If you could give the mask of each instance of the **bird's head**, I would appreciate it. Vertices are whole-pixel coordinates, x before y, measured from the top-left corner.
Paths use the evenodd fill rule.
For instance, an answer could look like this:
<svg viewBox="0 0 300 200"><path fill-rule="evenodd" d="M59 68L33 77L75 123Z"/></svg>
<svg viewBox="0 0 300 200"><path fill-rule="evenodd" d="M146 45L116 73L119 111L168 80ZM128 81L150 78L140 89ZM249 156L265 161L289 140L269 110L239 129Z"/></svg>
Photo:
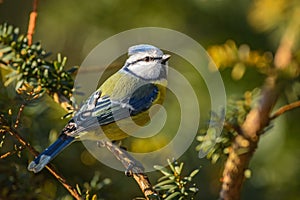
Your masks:
<svg viewBox="0 0 300 200"><path fill-rule="evenodd" d="M168 79L167 78L168 69L167 62L170 57L171 56L167 54L163 54L161 50L154 46L145 44L140 44L142 45L137 45L133 46L128 49L128 55L130 56L127 60L125 64L122 69L123 70L146 81L156 81Z"/></svg>

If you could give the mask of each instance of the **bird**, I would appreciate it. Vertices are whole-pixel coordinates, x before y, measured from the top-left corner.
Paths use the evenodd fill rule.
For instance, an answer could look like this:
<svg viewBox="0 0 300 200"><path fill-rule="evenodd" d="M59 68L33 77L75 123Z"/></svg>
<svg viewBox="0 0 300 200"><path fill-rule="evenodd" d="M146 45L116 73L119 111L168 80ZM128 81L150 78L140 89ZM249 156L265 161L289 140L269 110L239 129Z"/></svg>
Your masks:
<svg viewBox="0 0 300 200"><path fill-rule="evenodd" d="M128 58L122 68L111 76L94 92L87 99L80 108L68 122L62 130L56 141L52 144L36 157L28 166L28 170L37 173L39 172L62 151L68 146L75 141L86 140L100 141L106 138L113 141L121 140L129 136L128 131L135 131L136 127L145 125L150 121L149 110L154 105L163 103L166 95L167 84L168 66L169 54L165 54L158 48L149 44L140 44L129 47L128 52ZM138 126L132 126L132 121Z"/></svg>

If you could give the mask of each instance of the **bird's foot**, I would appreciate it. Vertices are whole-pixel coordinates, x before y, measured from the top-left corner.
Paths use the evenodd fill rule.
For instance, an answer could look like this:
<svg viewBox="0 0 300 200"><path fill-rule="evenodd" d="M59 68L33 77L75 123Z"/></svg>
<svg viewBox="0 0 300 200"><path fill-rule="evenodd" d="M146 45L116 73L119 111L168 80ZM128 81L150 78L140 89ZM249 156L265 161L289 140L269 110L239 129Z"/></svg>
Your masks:
<svg viewBox="0 0 300 200"><path fill-rule="evenodd" d="M98 141L97 142L97 147L101 148L105 147L105 141L104 140L100 140Z"/></svg>
<svg viewBox="0 0 300 200"><path fill-rule="evenodd" d="M129 177L131 177L133 174L138 173L142 173L144 172L144 168L142 164L139 161L135 160L132 159L129 164L125 171L125 175Z"/></svg>

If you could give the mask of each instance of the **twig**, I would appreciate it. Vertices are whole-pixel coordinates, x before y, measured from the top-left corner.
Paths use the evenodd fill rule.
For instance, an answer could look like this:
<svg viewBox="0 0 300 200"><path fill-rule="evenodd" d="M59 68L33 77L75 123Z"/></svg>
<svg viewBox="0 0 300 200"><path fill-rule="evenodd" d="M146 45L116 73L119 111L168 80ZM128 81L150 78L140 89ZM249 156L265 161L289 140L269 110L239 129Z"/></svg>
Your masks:
<svg viewBox="0 0 300 200"><path fill-rule="evenodd" d="M19 124L21 115L25 107L25 104L22 104L20 107L18 112L16 121L14 125L14 127L16 130Z"/></svg>
<svg viewBox="0 0 300 200"><path fill-rule="evenodd" d="M109 151L113 153L113 154L123 165L126 169L126 175L129 175L133 177L138 184L144 195L148 200L150 196L157 196L157 194L153 188L146 174L144 174L142 165L137 161L127 152L111 142L107 141L104 141L103 144Z"/></svg>
<svg viewBox="0 0 300 200"><path fill-rule="evenodd" d="M35 156L35 157L39 155L39 152L37 151L27 142L25 140L18 132L16 128L13 128L18 126L21 114L25 106L23 103L20 108L18 113L16 122L14 126L14 127L7 126L6 125L2 125L0 131L2 133L6 132L10 134L11 136L15 137L22 146L22 148L27 148L31 154ZM67 183L66 179L61 175L54 169L53 165L49 164L46 167L49 172L63 185L76 200L81 200L81 198L76 189L72 187L69 183ZM8 152L2 155L1 154L1 159L9 156L12 155L18 151L17 149L15 152ZM0 116L1 122L4 124L8 124L3 117Z"/></svg>
<svg viewBox="0 0 300 200"><path fill-rule="evenodd" d="M16 151L12 151L14 152L8 152L4 154L3 153L0 157L0 159L3 159L7 157L16 153Z"/></svg>
<svg viewBox="0 0 300 200"><path fill-rule="evenodd" d="M58 180L61 182L61 183L70 193L76 200L81 200L81 198L75 188L74 188L68 183L67 182L65 178L57 172L51 164L48 164L46 167L49 172ZM7 126L6 130L9 134L16 138L20 143L28 149L31 154L35 156L39 155L39 152L34 149L30 144L26 142L24 138L18 133L18 131L12 128L8 128Z"/></svg>
<svg viewBox="0 0 300 200"><path fill-rule="evenodd" d="M35 30L36 20L38 13L37 15L37 10L38 0L33 0L33 8L31 14L30 12L30 17L28 27L27 35L28 41L28 45L31 45L32 43L32 37L34 33Z"/></svg>
<svg viewBox="0 0 300 200"><path fill-rule="evenodd" d="M290 104L283 106L276 111L271 115L270 120L272 120L283 114L288 111L292 110L298 107L300 107L300 101L295 101L297 102L294 102Z"/></svg>
<svg viewBox="0 0 300 200"><path fill-rule="evenodd" d="M21 146L19 146L17 150L11 151L5 153L0 156L0 159L4 159L5 158L13 155L21 151L25 148L22 144Z"/></svg>

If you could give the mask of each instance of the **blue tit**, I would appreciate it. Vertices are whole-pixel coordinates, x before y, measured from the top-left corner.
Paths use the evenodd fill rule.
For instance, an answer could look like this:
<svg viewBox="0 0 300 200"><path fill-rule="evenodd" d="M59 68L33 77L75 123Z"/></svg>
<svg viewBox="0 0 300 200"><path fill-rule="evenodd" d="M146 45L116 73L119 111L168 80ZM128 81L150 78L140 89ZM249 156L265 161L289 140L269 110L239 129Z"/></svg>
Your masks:
<svg viewBox="0 0 300 200"><path fill-rule="evenodd" d="M98 141L108 137L111 140L120 140L128 137L128 131L134 131L135 127L131 130L131 126L134 122L138 125L143 126L150 120L148 111L154 104L162 104L164 100L166 92L168 68L167 63L171 55L164 54L160 49L151 45L142 44L133 46L128 49L128 58L121 69L106 80L86 101L79 110L63 129L57 140L39 155L29 164L28 169L36 173L40 171L56 156L65 148L74 141L83 140L94 140Z"/></svg>

